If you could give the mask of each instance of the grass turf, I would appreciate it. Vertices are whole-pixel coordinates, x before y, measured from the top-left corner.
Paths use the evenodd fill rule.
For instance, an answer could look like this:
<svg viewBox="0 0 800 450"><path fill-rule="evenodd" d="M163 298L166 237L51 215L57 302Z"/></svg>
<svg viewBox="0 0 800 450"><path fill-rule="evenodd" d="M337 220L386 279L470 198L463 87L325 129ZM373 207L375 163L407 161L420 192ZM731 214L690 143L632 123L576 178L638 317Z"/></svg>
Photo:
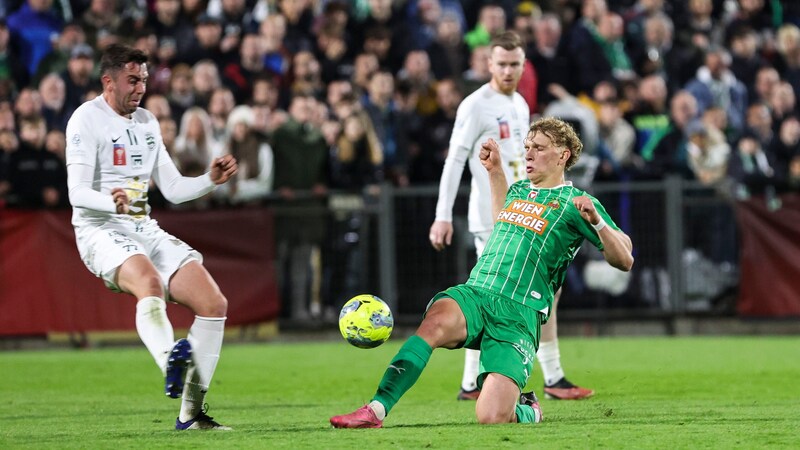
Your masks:
<svg viewBox="0 0 800 450"><path fill-rule="evenodd" d="M713 338L657 338L561 339L562 361L571 380L598 391L594 398L580 402L543 400L544 424L479 426L474 417L474 402L455 401L463 363L462 351L436 350L423 376L394 409L381 430L336 430L329 427L329 416L352 411L369 400L385 368L401 343L398 338L374 350L360 350L341 342L282 344L226 344L208 399L211 417L235 428L233 432L177 432L172 429L180 401L165 398L161 376L143 346L89 350L28 351L0 353L0 448L187 448L192 445L207 448L595 448L798 448L800 441L800 337L717 337ZM541 396L541 375L537 368L529 384Z"/></svg>

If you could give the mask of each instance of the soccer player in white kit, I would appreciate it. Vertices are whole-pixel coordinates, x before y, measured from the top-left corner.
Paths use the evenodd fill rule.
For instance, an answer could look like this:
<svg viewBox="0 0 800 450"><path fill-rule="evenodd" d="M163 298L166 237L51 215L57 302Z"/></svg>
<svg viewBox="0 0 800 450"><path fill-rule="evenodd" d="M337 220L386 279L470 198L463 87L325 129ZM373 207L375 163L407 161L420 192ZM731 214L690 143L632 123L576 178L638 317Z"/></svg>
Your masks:
<svg viewBox="0 0 800 450"><path fill-rule="evenodd" d="M481 255L494 225L488 176L479 159L481 144L491 138L499 144L505 173L509 184L525 178L524 141L530 125L529 108L523 97L516 91L523 69L525 54L523 42L515 32L507 31L494 38L490 44L489 69L491 73L491 80L463 100L458 109L440 182L435 220L430 229L429 238L432 245L437 251L452 243L452 210L464 167L467 162L472 176L468 212L469 231L473 234L477 255ZM594 391L573 385L567 380L561 367L557 335L556 305L561 294L558 290L550 320L542 326L540 346L536 356L543 370L545 385L544 391L547 398L566 399L578 399L592 396ZM480 350L466 349L464 371L458 400L477 400L479 392L477 386Z"/></svg>
<svg viewBox="0 0 800 450"><path fill-rule="evenodd" d="M214 421L203 409L204 400L218 361L222 343L228 302L203 265L200 253L160 228L157 222L149 216L148 187L152 177L168 200L178 203L201 197L231 178L237 171L237 161L229 155L214 159L208 173L192 178L181 176L164 147L158 122L153 114L139 106L146 89L148 74L147 57L142 51L121 45L112 45L104 53L101 62L102 95L81 105L70 118L67 127L67 160L69 199L73 209L72 221L80 255L88 269L113 290L130 294L136 298L136 327L139 335L164 375L166 395L173 398L183 397L175 429L231 429ZM173 329L166 313L166 299L189 308L195 313L195 319L186 339L175 341Z"/></svg>

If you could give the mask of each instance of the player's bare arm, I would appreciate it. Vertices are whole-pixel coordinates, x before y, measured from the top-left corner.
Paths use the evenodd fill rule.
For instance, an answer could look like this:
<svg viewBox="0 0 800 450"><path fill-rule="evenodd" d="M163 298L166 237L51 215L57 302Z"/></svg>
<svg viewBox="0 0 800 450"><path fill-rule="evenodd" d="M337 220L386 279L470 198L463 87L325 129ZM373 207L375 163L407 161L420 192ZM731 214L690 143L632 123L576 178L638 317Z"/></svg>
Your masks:
<svg viewBox="0 0 800 450"><path fill-rule="evenodd" d="M223 184L229 180L238 170L238 165L236 159L231 155L225 155L221 157L214 159L211 164L210 177L213 182L218 185Z"/></svg>
<svg viewBox="0 0 800 450"><path fill-rule="evenodd" d="M609 264L618 269L624 271L630 271L634 261L632 254L632 242L628 236L623 232L604 225L598 232L601 241L604 247L603 253L604 257ZM589 197L583 196L573 197L573 204L579 211L582 218L594 226L599 225L603 219L596 210L594 204Z"/></svg>
<svg viewBox="0 0 800 450"><path fill-rule="evenodd" d="M482 164L489 174L489 180L492 198L492 207L493 217L497 217L502 209L508 189L508 185L506 177L502 167L502 163L499 145L495 140L490 138L482 144L479 156Z"/></svg>
<svg viewBox="0 0 800 450"><path fill-rule="evenodd" d="M128 214L129 210L129 199L124 189L119 187L117 188L113 188L111 191L112 198L116 207L116 212L119 214Z"/></svg>

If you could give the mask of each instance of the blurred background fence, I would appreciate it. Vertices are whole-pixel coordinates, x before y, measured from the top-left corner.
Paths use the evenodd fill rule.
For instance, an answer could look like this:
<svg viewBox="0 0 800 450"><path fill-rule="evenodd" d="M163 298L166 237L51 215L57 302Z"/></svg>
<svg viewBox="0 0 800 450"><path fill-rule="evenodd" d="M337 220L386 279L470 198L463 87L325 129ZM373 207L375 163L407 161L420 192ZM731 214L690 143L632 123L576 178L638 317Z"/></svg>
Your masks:
<svg viewBox="0 0 800 450"><path fill-rule="evenodd" d="M591 191L606 207L616 222L633 238L636 260L634 271L624 274L606 265L598 251L587 244L570 267L560 308L565 318L595 315L600 310L613 315L632 317L660 314L711 313L732 314L739 282L738 269L738 242L733 204L712 190L674 178L661 181L630 183L594 184ZM334 279L340 276L334 271L357 261L350 271L354 287L343 291L328 290L321 301L334 308L355 291L375 292L383 296L400 316L421 314L433 293L465 280L475 261L475 251L471 234L467 230L466 215L468 188L463 188L457 199L454 211L455 236L451 247L441 252L433 251L428 240L428 229L433 221L438 190L434 187L395 189L390 187L383 190L380 198L360 202L360 207L345 213L337 206L336 195L331 197L331 217L348 217L343 220L333 220L329 237L323 242L338 249L328 254L331 271L324 273Z"/></svg>

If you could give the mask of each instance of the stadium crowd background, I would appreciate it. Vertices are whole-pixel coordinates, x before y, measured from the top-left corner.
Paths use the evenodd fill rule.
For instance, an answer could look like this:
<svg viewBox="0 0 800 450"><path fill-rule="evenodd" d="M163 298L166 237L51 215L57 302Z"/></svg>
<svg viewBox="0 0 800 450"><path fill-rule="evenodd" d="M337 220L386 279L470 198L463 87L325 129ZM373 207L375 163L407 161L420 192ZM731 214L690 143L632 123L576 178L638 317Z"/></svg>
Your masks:
<svg viewBox="0 0 800 450"><path fill-rule="evenodd" d="M585 161L591 161L591 181L652 180L675 174L737 199L800 189L800 119L797 98L800 88L800 4L786 0L562 0L485 2L474 0L9 0L0 5L0 208L68 208L64 159L66 121L80 104L101 92L97 64L103 49L117 41L133 45L150 54L148 90L143 105L158 117L167 149L184 175L202 174L213 156L231 152L240 162L240 174L230 186L180 209L259 204L270 198L300 203L333 190L376 190L382 182L400 187L438 184L459 101L489 79L487 60L490 36L503 29L516 29L528 44L525 70L519 89L534 115L555 115L575 123L585 143ZM165 203L154 186L149 199L154 207L176 207ZM307 262L312 248L294 254ZM290 245L292 229L281 230Z"/></svg>

